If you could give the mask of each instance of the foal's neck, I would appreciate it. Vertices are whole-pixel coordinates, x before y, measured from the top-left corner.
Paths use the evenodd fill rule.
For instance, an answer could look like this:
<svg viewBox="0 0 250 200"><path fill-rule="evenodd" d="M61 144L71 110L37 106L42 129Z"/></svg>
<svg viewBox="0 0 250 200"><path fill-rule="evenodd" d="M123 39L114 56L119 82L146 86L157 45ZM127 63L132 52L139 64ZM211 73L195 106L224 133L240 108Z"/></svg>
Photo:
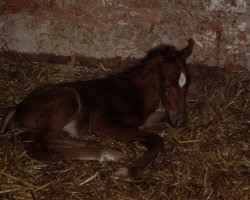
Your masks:
<svg viewBox="0 0 250 200"><path fill-rule="evenodd" d="M158 102L159 102L160 98L160 74L159 70L160 70L159 60L154 59L154 60L149 61L140 66L129 74L127 78L131 80L130 81L136 89L136 90L140 92L141 99L141 103L144 104L145 109L149 109Z"/></svg>
<svg viewBox="0 0 250 200"><path fill-rule="evenodd" d="M160 77L160 71L159 73L160 67L160 61L161 57L153 59L147 61L139 66L132 72L130 77L132 78L135 83L136 84L140 86L148 88L150 85L158 88L159 87ZM158 89L157 91L159 91Z"/></svg>
<svg viewBox="0 0 250 200"><path fill-rule="evenodd" d="M126 85L137 88L138 90L147 91L146 94L153 95L157 98L159 97L160 85L160 83L161 67L165 64L163 63L164 57L162 54L155 56L154 58L142 60L142 62L134 68L133 69L126 72L117 77L118 82L122 81L121 82Z"/></svg>

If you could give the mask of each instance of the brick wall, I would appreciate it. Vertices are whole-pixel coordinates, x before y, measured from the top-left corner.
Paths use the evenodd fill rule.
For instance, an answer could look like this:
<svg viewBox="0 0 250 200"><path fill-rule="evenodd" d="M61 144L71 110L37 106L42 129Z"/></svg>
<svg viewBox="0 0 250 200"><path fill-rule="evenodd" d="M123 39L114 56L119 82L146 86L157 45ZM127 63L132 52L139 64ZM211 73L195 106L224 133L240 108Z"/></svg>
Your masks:
<svg viewBox="0 0 250 200"><path fill-rule="evenodd" d="M224 67L230 71L236 71L243 68L248 68L250 71L250 66L248 61L249 55L248 42L250 35L247 22L249 21L249 0L208 0L204 1L196 0L181 0L177 1L167 0L145 0L141 1L133 0L2 0L0 3L0 46L3 51L7 48L20 52L33 53L53 53L57 55L71 56L82 55L87 57L104 58L108 58L119 57L123 58L132 57L138 58L143 56L147 50L159 44L164 43L173 44L180 48L187 44L187 39L191 37L197 41L194 52L189 62L203 65Z"/></svg>

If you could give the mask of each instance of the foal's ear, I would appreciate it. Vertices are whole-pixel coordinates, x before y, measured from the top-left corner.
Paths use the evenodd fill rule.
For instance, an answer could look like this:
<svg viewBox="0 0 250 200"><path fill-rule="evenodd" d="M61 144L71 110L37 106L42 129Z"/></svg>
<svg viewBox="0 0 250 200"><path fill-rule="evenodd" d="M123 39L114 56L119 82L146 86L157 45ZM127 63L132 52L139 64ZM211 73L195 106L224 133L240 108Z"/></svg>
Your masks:
<svg viewBox="0 0 250 200"><path fill-rule="evenodd" d="M191 54L193 50L194 42L194 40L190 38L188 42L189 42L188 46L181 50L180 49L179 55L182 59L186 60Z"/></svg>

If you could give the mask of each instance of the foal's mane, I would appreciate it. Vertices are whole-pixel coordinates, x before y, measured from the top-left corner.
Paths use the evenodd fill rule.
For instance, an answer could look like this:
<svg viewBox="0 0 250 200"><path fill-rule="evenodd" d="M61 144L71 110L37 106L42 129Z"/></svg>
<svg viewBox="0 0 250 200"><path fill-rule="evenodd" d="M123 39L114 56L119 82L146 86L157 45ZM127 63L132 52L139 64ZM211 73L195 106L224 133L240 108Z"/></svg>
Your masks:
<svg viewBox="0 0 250 200"><path fill-rule="evenodd" d="M128 69L118 74L119 75L126 75L136 71L140 69L144 70L143 69L145 64L154 58L159 55L164 55L165 62L170 62L174 60L178 54L179 52L175 46L171 45L160 45L148 51L145 57L140 60L139 63Z"/></svg>
<svg viewBox="0 0 250 200"><path fill-rule="evenodd" d="M166 61L170 61L174 60L177 55L179 52L176 48L175 46L171 45L160 45L148 51L146 55L141 61L142 64L150 60L156 56L159 55L164 55L166 60Z"/></svg>

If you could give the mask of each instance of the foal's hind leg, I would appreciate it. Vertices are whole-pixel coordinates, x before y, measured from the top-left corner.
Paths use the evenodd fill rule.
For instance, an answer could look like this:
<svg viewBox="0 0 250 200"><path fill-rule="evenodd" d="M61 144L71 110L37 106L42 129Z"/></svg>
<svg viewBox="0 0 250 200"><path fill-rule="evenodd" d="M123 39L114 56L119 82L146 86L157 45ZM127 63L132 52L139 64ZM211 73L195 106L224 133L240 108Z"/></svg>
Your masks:
<svg viewBox="0 0 250 200"><path fill-rule="evenodd" d="M91 160L95 160L100 162L111 161L116 162L121 159L125 159L127 157L124 153L113 150L103 146L82 141L74 140L65 140L55 139L51 141L46 143L37 142L27 143L26 148L29 154L33 157L39 160Z"/></svg>
<svg viewBox="0 0 250 200"><path fill-rule="evenodd" d="M68 140L59 139L58 134L62 129L66 125L65 122L76 119L68 119L66 115L60 114L60 120L58 117L57 113L55 112L51 115L47 115L43 118L42 125L39 129L37 133L37 137L34 142L28 143L26 144L26 148L29 154L33 157L39 160L96 160L101 162L108 161L118 161L121 159L125 159L125 154L117 151L112 150L106 147L100 145L88 143L83 141L79 141L74 139ZM55 123L52 123L57 119L59 120Z"/></svg>

